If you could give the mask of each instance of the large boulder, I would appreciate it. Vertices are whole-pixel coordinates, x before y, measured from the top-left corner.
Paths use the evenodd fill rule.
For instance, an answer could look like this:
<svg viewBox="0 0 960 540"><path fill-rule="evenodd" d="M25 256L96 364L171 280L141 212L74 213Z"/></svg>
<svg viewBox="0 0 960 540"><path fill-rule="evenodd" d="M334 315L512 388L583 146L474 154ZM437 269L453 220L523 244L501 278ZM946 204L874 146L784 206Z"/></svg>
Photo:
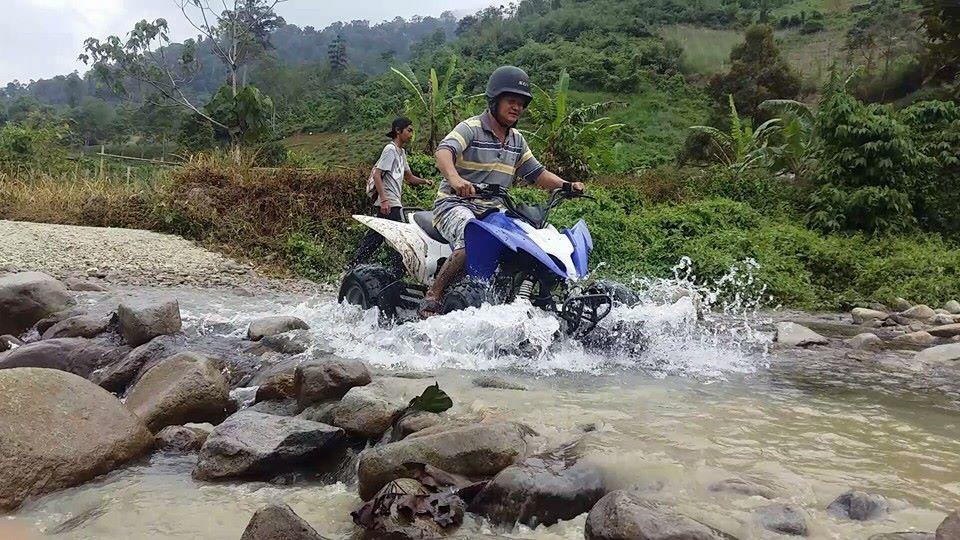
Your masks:
<svg viewBox="0 0 960 540"><path fill-rule="evenodd" d="M955 324L949 324L932 328L928 331L933 336L941 338L951 338L960 335L960 323Z"/></svg>
<svg viewBox="0 0 960 540"><path fill-rule="evenodd" d="M193 474L197 479L210 480L244 477L270 477L304 464L320 465L323 461L337 458L345 440L344 430L324 424L293 417L284 417L249 411L242 411L229 418L213 430L201 449L199 460Z"/></svg>
<svg viewBox="0 0 960 540"><path fill-rule="evenodd" d="M938 527L935 534L935 540L960 540L960 510L956 510L948 515L942 523Z"/></svg>
<svg viewBox="0 0 960 540"><path fill-rule="evenodd" d="M340 399L353 387L367 385L372 381L368 368L361 361L345 359L329 355L322 355L317 358L305 361L295 368L294 388L299 405L303 409L314 403Z"/></svg>
<svg viewBox="0 0 960 540"><path fill-rule="evenodd" d="M0 276L0 334L20 335L42 319L54 313L65 310L74 304L74 300L64 285L47 274L36 272L25 272Z"/></svg>
<svg viewBox="0 0 960 540"><path fill-rule="evenodd" d="M405 408L405 404L389 396L384 389L376 384L351 388L338 402L314 404L303 411L299 417L332 425L343 429L351 436L369 439L379 438L392 424L401 411Z"/></svg>
<svg viewBox="0 0 960 540"><path fill-rule="evenodd" d="M952 362L960 360L960 343L950 343L948 344L931 347L917 353L914 358L916 362L927 363L939 363Z"/></svg>
<svg viewBox="0 0 960 540"><path fill-rule="evenodd" d="M57 370L29 368L19 368L0 371L0 510L13 510L27 498L83 483L147 452L154 439L142 422L111 394L78 376Z"/></svg>
<svg viewBox="0 0 960 540"><path fill-rule="evenodd" d="M836 517L859 521L866 521L879 518L889 513L889 503L883 496L854 490L850 490L837 497L827 508L828 513Z"/></svg>
<svg viewBox="0 0 960 540"><path fill-rule="evenodd" d="M808 530L806 513L791 504L776 503L759 508L754 511L754 518L759 526L769 531L783 535L796 536L807 536Z"/></svg>
<svg viewBox="0 0 960 540"><path fill-rule="evenodd" d="M781 322L776 324L776 332L775 341L785 346L804 347L812 345L825 344L829 343L828 339L805 327L796 323L790 322Z"/></svg>
<svg viewBox="0 0 960 540"><path fill-rule="evenodd" d="M585 540L716 540L720 537L710 528L660 504L643 498L640 493L629 490L618 490L610 493L602 498L588 514L585 529Z"/></svg>
<svg viewBox="0 0 960 540"><path fill-rule="evenodd" d="M400 441L370 448L360 454L358 468L358 488L360 497L364 500L369 500L387 483L408 473L405 463L423 463L451 473L474 477L492 476L529 455L529 444L534 432L524 425L511 422L500 422L451 427L442 425L417 432Z"/></svg>
<svg viewBox="0 0 960 540"><path fill-rule="evenodd" d="M918 320L928 320L935 316L936 314L935 310L926 305L921 304L921 305L914 306L909 309L902 312L901 315L908 318Z"/></svg>
<svg viewBox="0 0 960 540"><path fill-rule="evenodd" d="M179 453L184 454L199 451L208 437L213 428L211 424L188 424L183 426L168 426L159 431L155 437L155 445L157 449L170 453Z"/></svg>
<svg viewBox="0 0 960 540"><path fill-rule="evenodd" d="M156 301L135 300L122 302L117 309L121 334L130 346L136 347L145 343L158 336L178 333L182 327L182 322L178 302L174 298Z"/></svg>
<svg viewBox="0 0 960 540"><path fill-rule="evenodd" d="M130 351L123 359L104 366L91 374L90 380L112 392L121 393L132 383L163 360L185 349L185 341L182 336L160 336L145 344L139 346Z"/></svg>
<svg viewBox="0 0 960 540"><path fill-rule="evenodd" d="M212 359L192 353L187 352L175 355L161 362L142 377L130 390L126 398L126 405L145 421L151 431L156 432L167 426L195 422L219 423L233 411L234 405L229 396L229 388L226 380L220 371L218 363Z"/></svg>
<svg viewBox="0 0 960 540"><path fill-rule="evenodd" d="M240 540L326 540L288 506L284 505L273 505L262 508L255 513L249 522Z"/></svg>
<svg viewBox="0 0 960 540"><path fill-rule="evenodd" d="M256 398L257 402L272 400L282 400L296 397L295 385L294 383L296 370L303 359L294 357L279 360L269 364L258 371L247 384L258 387Z"/></svg>
<svg viewBox="0 0 960 540"><path fill-rule="evenodd" d="M291 316L272 316L259 319L250 323L247 335L251 341L258 341L267 336L279 334L295 330L309 330L310 328L308 324L299 318Z"/></svg>
<svg viewBox="0 0 960 540"><path fill-rule="evenodd" d="M4 354L0 359L0 369L28 367L55 369L72 373L87 378L96 370L124 358L131 350L127 347L119 347L102 342L80 338L58 338L26 344Z"/></svg>
<svg viewBox="0 0 960 540"><path fill-rule="evenodd" d="M312 346L313 342L311 334L306 330L296 330L273 335L265 336L260 340L259 345L276 352L293 355L302 353L306 351Z"/></svg>
<svg viewBox="0 0 960 540"><path fill-rule="evenodd" d="M57 338L68 338L72 337L93 338L107 331L110 325L112 317L92 314L87 314L67 318L55 324L43 332L41 339L45 340Z"/></svg>
<svg viewBox="0 0 960 540"><path fill-rule="evenodd" d="M501 470L471 502L470 510L487 517L495 524L511 526L519 522L534 528L541 524L549 526L561 520L568 520L589 511L607 492L602 470L595 465L581 459L575 444L529 458Z"/></svg>
<svg viewBox="0 0 960 540"><path fill-rule="evenodd" d="M865 308L854 308L851 313L854 324L863 324L878 320L882 321L888 318L888 314L882 311Z"/></svg>

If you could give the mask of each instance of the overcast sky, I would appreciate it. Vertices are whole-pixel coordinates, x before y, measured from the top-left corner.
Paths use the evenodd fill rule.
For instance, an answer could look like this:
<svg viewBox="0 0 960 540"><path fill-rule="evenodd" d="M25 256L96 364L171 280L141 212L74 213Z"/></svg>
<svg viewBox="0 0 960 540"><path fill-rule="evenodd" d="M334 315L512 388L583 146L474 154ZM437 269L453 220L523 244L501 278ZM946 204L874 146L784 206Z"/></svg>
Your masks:
<svg viewBox="0 0 960 540"><path fill-rule="evenodd" d="M173 0L0 0L4 6L0 18L0 86L15 78L25 83L32 79L47 78L77 70L82 73L85 68L76 58L82 51L83 42L88 36L103 38L111 34L122 36L132 28L134 23L142 19L167 18L175 40L193 35ZM444 11L472 11L498 2L491 0L367 0L352 2L340 0L288 0L278 6L278 11L288 22L302 27L311 25L321 30L332 22L365 19L374 23L400 16L425 15L438 15Z"/></svg>

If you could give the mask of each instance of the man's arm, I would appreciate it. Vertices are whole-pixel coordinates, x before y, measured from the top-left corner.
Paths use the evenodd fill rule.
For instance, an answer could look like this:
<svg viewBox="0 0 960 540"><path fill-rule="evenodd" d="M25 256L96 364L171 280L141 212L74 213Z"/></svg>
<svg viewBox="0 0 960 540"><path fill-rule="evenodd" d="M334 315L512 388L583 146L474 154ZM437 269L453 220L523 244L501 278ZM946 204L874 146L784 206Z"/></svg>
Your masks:
<svg viewBox="0 0 960 540"><path fill-rule="evenodd" d="M407 169L404 174L404 178L407 183L414 186L421 185L431 185L433 184L432 180L422 178L414 175L411 170Z"/></svg>
<svg viewBox="0 0 960 540"><path fill-rule="evenodd" d="M455 166L453 152L449 148L441 147L435 153L438 168L459 197L469 197L475 195L475 190L473 184L461 177L457 171Z"/></svg>
<svg viewBox="0 0 960 540"><path fill-rule="evenodd" d="M390 213L390 204L387 199L385 191L385 187L383 182L381 169L374 167L372 174L376 191L379 196L381 214L386 215Z"/></svg>
<svg viewBox="0 0 960 540"><path fill-rule="evenodd" d="M535 185L540 188L547 191L551 191L555 189L561 188L568 182L548 170L544 169L535 181ZM581 182L573 182L571 187L574 191L581 192L585 191L585 185Z"/></svg>

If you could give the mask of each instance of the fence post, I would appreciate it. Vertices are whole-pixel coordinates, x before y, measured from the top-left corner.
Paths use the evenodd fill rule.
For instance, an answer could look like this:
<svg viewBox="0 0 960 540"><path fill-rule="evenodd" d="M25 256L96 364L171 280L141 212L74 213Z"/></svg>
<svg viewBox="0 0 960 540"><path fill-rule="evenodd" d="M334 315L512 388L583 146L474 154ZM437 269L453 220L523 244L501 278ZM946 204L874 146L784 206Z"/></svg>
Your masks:
<svg viewBox="0 0 960 540"><path fill-rule="evenodd" d="M105 146L101 144L101 151L100 156L101 154L100 167L100 176L101 180L105 180Z"/></svg>

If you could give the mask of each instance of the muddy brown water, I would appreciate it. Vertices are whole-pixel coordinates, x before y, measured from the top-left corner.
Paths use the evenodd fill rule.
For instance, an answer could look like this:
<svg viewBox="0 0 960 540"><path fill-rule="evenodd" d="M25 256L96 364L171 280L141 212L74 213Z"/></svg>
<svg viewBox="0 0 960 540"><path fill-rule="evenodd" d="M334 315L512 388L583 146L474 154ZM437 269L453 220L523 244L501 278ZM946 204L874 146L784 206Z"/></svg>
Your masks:
<svg viewBox="0 0 960 540"><path fill-rule="evenodd" d="M611 488L644 485L652 496L699 520L742 539L769 538L753 524L752 511L771 502L766 499L709 491L711 483L733 477L747 478L775 490L777 501L793 503L807 512L811 539L859 539L890 531L933 531L947 512L960 506L960 413L944 396L844 382L826 369L801 378L803 358L768 352L769 335L753 322L727 320L705 331L687 303L652 305L618 317L644 319L652 341L640 358L590 352L553 340L551 323L523 309L476 313L398 328L380 329L373 316L319 298L305 301L279 296L267 298L178 290L189 332L240 334L249 319L268 313L295 314L310 322L316 337L346 355L361 357L383 370L412 369L429 372L454 399L453 414L500 415L528 423L552 444L568 440L587 430L588 458L603 466ZM6 520L36 534L68 539L238 539L253 512L266 504L284 501L328 538L347 538L354 530L349 514L360 502L350 482L285 486L257 483L208 484L191 480L192 458L157 455L84 485L32 500ZM883 494L893 502L890 516L863 524L830 517L824 509L838 495L851 488ZM467 538L489 533L513 538L582 539L585 515L550 527L499 529L470 516L459 533ZM529 386L527 390L478 389L472 382L479 372L498 374ZM411 397L433 380L389 379ZM110 303L113 296L91 296L89 302Z"/></svg>

